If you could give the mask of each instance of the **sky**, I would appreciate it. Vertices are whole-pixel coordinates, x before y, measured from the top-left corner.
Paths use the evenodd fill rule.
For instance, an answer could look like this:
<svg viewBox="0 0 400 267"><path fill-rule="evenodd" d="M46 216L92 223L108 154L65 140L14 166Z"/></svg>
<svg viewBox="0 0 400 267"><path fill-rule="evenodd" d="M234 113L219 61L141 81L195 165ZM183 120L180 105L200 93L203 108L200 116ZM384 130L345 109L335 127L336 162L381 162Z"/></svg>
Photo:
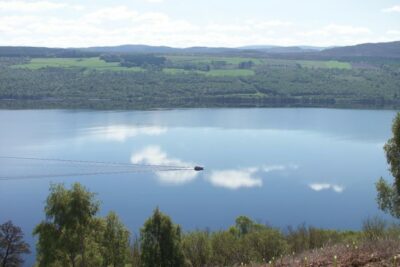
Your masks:
<svg viewBox="0 0 400 267"><path fill-rule="evenodd" d="M350 45L369 42L383 42L400 40L400 0L220 0L115 0L111 1L97 0L0 0L0 45L62 47L81 47L132 44L163 45L175 47L207 46L218 47L237 47L249 45L275 45L286 46L307 45L324 47Z"/></svg>

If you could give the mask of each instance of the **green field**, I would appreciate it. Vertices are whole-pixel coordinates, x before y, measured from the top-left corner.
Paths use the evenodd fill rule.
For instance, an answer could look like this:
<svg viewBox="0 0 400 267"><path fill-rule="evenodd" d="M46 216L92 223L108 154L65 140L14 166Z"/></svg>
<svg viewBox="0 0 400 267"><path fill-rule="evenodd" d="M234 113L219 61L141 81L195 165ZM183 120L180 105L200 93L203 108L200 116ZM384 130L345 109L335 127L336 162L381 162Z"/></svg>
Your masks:
<svg viewBox="0 0 400 267"><path fill-rule="evenodd" d="M347 62L342 62L334 60L327 61L317 60L298 60L276 59L259 58L243 57L225 57L217 56L213 57L207 56L197 56L175 55L170 55L165 57L170 61L177 63L192 63L196 64L201 63L206 64L210 64L214 61L225 61L226 64L237 65L242 62L251 61L256 65L266 65L293 66L298 64L302 67L313 68L344 69L351 69L351 64Z"/></svg>
<svg viewBox="0 0 400 267"><path fill-rule="evenodd" d="M316 68L320 68L339 69L351 69L351 64L347 62L333 61L335 60L327 61L309 61L303 60L305 61L296 61L303 67Z"/></svg>
<svg viewBox="0 0 400 267"><path fill-rule="evenodd" d="M109 63L102 60L96 57L92 58L34 58L29 62L25 64L15 65L14 68L22 68L35 69L33 70L40 69L49 67L62 68L83 68L99 70L122 71L135 71L133 72L141 71L145 71L141 68L137 67L126 68L128 67L121 67L118 62L113 63Z"/></svg>
<svg viewBox="0 0 400 267"><path fill-rule="evenodd" d="M204 64L212 65L215 61L224 61L227 65L221 67L213 68L208 71L196 70L188 70L178 67L163 68L163 73L174 75L181 74L189 74L194 73L209 76L228 76L232 77L239 76L250 76L255 75L255 71L259 66L291 67L300 66L304 68L344 69L351 69L351 64L346 62L334 61L289 60L283 59L262 59L241 57L199 56L173 55L169 55L165 57L171 61L177 63ZM92 70L103 71L123 71L136 72L145 71L145 69L138 67L123 67L117 62L106 62L97 57L91 58L35 58L27 63L12 66L15 68L25 68L35 70L51 67L56 68L82 68L88 71ZM255 65L250 69L238 69L238 63L252 61Z"/></svg>
<svg viewBox="0 0 400 267"><path fill-rule="evenodd" d="M15 68L25 68L35 70L49 67L60 68L83 68L91 70L108 71L131 71L133 72L144 71L144 69L137 67L121 67L118 62L108 63L96 57L94 58L33 58L30 62L12 66ZM208 72L195 70L191 71L173 68L164 68L163 72L167 74L185 74L194 73L212 76L243 76L254 75L254 70L238 69L213 69ZM198 57L192 56L194 57L185 57L186 59L196 63L202 62L203 63L211 62L217 60L229 60L229 64L238 64L245 60L249 60L251 59L237 58L210 58ZM183 58L183 56L176 56L176 58Z"/></svg>
<svg viewBox="0 0 400 267"><path fill-rule="evenodd" d="M233 76L231 77L240 76L250 76L255 74L256 73L252 70L246 69L218 69L216 70L211 70L208 72L204 72L209 76Z"/></svg>
<svg viewBox="0 0 400 267"><path fill-rule="evenodd" d="M253 75L255 74L254 70L240 69L216 69L208 71L204 71L192 70L194 71L180 69L170 68L164 68L163 71L164 73L173 75L182 74L188 74L193 73L210 76L232 76L230 77L239 76L246 76Z"/></svg>
<svg viewBox="0 0 400 267"><path fill-rule="evenodd" d="M225 61L227 65L228 64L232 64L237 65L242 62L251 61L255 64L257 65L259 64L263 64L263 59L258 58L242 57L231 57L213 56L215 57L207 56L203 56L201 55L197 56L175 55L169 55L164 57L168 58L167 59L172 61L173 62L178 62L183 63L181 62L192 63L199 63L210 64L214 61Z"/></svg>
<svg viewBox="0 0 400 267"><path fill-rule="evenodd" d="M164 68L163 71L164 73L174 75L181 74L198 73L202 73L199 71L192 71L180 69L174 68Z"/></svg>
<svg viewBox="0 0 400 267"><path fill-rule="evenodd" d="M352 67L350 63L346 62L342 62L334 60L327 61L319 60L298 60L276 59L266 59L264 62L265 65L281 67L283 66L292 67L297 65L306 68L314 68L335 69L351 69Z"/></svg>

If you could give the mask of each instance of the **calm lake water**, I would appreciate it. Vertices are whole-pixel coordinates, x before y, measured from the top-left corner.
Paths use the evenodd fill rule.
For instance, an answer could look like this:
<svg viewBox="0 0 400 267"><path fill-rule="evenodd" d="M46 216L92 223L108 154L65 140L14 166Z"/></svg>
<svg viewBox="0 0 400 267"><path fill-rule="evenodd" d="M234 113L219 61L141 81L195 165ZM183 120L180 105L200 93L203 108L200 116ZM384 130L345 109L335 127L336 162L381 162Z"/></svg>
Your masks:
<svg viewBox="0 0 400 267"><path fill-rule="evenodd" d="M0 222L10 219L16 224L22 227L30 243L35 244L31 234L33 227L44 218L43 210L50 183L66 183L80 182L96 194L101 201L101 216L114 209L134 234L157 205L186 230L200 228L220 229L233 225L235 217L243 215L280 227L305 223L320 227L342 229L360 229L363 220L369 216L379 215L387 218L377 209L374 183L381 176L392 179L388 171L382 147L391 134L390 129L396 111L313 109L191 109L181 110L109 112L95 111L66 111L50 110L0 111L0 156L72 159L80 160L188 166L200 165L206 167L204 172L191 171L148 173L144 172L90 176L55 177L31 180L0 180ZM110 171L112 168L55 162L4 159L0 160L0 177L98 171Z"/></svg>

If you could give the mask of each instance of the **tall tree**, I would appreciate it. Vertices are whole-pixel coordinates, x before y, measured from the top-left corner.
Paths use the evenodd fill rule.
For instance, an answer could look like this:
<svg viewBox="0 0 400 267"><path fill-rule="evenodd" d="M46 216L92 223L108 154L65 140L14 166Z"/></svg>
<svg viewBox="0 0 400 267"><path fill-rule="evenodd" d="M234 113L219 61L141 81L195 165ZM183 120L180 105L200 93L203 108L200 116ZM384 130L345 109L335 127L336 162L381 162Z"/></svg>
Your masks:
<svg viewBox="0 0 400 267"><path fill-rule="evenodd" d="M390 170L394 178L393 184L390 184L381 177L377 183L376 186L378 193L377 199L380 209L387 213L391 214L393 217L400 218L400 113L398 113L395 118L393 123L392 130L393 136L387 142L384 147L386 154L387 161L390 166Z"/></svg>
<svg viewBox="0 0 400 267"><path fill-rule="evenodd" d="M19 266L23 264L23 259L21 258L21 254L25 254L30 253L29 246L28 244L24 242L23 237L24 235L20 227L15 226L11 221L8 221L1 225L0 226L0 266L3 267Z"/></svg>
<svg viewBox="0 0 400 267"><path fill-rule="evenodd" d="M50 189L50 195L48 196L45 209L46 219L34 228L34 235L38 235L39 239L37 244L38 262L39 266L52 266L56 265L61 266L99 266L99 242L97 233L101 223L95 216L99 209L99 203L95 200L94 195L76 182L69 191L62 185L52 185Z"/></svg>
<svg viewBox="0 0 400 267"><path fill-rule="evenodd" d="M129 246L129 232L119 219L115 212L110 212L105 219L105 227L103 235L103 257L104 259L103 266L123 267L127 262L129 258L130 247Z"/></svg>
<svg viewBox="0 0 400 267"><path fill-rule="evenodd" d="M142 251L141 256L141 262L143 267L177 267L184 266L184 258L181 246L181 233L179 225L174 225L169 216L165 215L160 212L159 208L156 208L153 214L145 223L141 231L141 246Z"/></svg>
<svg viewBox="0 0 400 267"><path fill-rule="evenodd" d="M209 233L205 231L193 231L195 232L186 233L183 237L182 241L182 245L185 257L189 263L190 262L191 266L205 266L209 263L211 256L211 243Z"/></svg>

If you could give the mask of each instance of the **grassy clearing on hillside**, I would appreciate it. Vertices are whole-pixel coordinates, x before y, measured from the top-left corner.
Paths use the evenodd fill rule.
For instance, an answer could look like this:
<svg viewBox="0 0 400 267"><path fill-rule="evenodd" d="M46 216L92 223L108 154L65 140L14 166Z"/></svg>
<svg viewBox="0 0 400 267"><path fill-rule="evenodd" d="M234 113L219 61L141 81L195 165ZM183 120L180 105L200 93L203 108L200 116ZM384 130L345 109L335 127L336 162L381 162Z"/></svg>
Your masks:
<svg viewBox="0 0 400 267"><path fill-rule="evenodd" d="M352 67L350 63L346 62L342 62L331 60L333 61L329 61L325 62L325 63L328 68L332 68L347 69L351 69Z"/></svg>
<svg viewBox="0 0 400 267"><path fill-rule="evenodd" d="M351 64L346 62L332 61L334 60L328 61L313 61L301 60L297 60L299 61L295 61L303 67L314 68L319 68L338 69L351 69Z"/></svg>
<svg viewBox="0 0 400 267"><path fill-rule="evenodd" d="M36 58L32 59L29 63L19 65L15 65L14 68L26 68L35 70L44 68L48 67L65 68L84 68L100 70L123 71L143 71L143 69L138 67L126 68L128 67L121 67L118 62L109 63L102 60L96 57L94 58Z"/></svg>
<svg viewBox="0 0 400 267"><path fill-rule="evenodd" d="M225 61L226 64L237 65L242 62L251 61L257 65L267 65L280 67L301 65L301 67L308 68L344 69L351 69L351 64L346 62L332 61L289 60L275 59L265 59L234 57L227 57L191 56L184 56L178 55L176 56L167 56L168 59L177 62L183 62L197 64L212 64L213 61ZM34 58L29 63L14 65L13 68L26 68L34 70L48 67L63 68L84 68L92 70L107 71L131 71L133 72L144 71L144 69L139 67L133 67L129 68L120 66L118 62L106 62L96 57L92 58ZM195 70L191 71L175 68L165 68L162 72L169 74L174 74L197 73L209 76L247 76L256 74L253 70L245 69L214 69L208 72Z"/></svg>
<svg viewBox="0 0 400 267"><path fill-rule="evenodd" d="M240 57L223 57L217 56L213 57L207 56L197 56L175 55L170 55L165 57L168 58L166 59L176 62L198 63L212 64L212 61L224 61L228 64L238 64L242 62L251 61L255 64L262 64L263 60L258 58Z"/></svg>
<svg viewBox="0 0 400 267"><path fill-rule="evenodd" d="M193 71L180 69L170 68L166 68L162 70L164 73L173 75L180 74L188 74L193 73L210 76L228 76L232 77L241 76L250 76L255 74L256 73L252 70L244 69L216 69L208 71L208 72L204 71L192 70Z"/></svg>
<svg viewBox="0 0 400 267"><path fill-rule="evenodd" d="M191 71L182 69L172 68L164 68L163 71L164 73L173 75L180 74L199 73L202 73L199 71Z"/></svg>
<svg viewBox="0 0 400 267"><path fill-rule="evenodd" d="M242 62L251 61L256 65L266 65L289 66L294 66L298 64L302 67L311 68L317 68L340 69L351 69L352 67L350 63L346 62L342 62L334 60L327 61L315 60L299 60L277 59L264 59L260 58L240 57L221 57L217 56L213 57L207 56L196 56L174 55L170 55L165 57L173 62L180 63L184 62L187 63L199 63L210 64L214 61L224 61L228 64L232 64L237 65Z"/></svg>
<svg viewBox="0 0 400 267"><path fill-rule="evenodd" d="M256 73L252 70L246 69L218 69L214 70L210 70L209 72L205 72L206 75L211 76L231 76L235 77L236 76L250 76L255 74Z"/></svg>
<svg viewBox="0 0 400 267"><path fill-rule="evenodd" d="M313 60L296 60L276 59L268 59L264 61L266 65L281 67L285 66L292 67L298 65L302 67L309 68L315 68L336 69L351 69L352 67L350 63L346 62L342 62L334 60L327 61Z"/></svg>

